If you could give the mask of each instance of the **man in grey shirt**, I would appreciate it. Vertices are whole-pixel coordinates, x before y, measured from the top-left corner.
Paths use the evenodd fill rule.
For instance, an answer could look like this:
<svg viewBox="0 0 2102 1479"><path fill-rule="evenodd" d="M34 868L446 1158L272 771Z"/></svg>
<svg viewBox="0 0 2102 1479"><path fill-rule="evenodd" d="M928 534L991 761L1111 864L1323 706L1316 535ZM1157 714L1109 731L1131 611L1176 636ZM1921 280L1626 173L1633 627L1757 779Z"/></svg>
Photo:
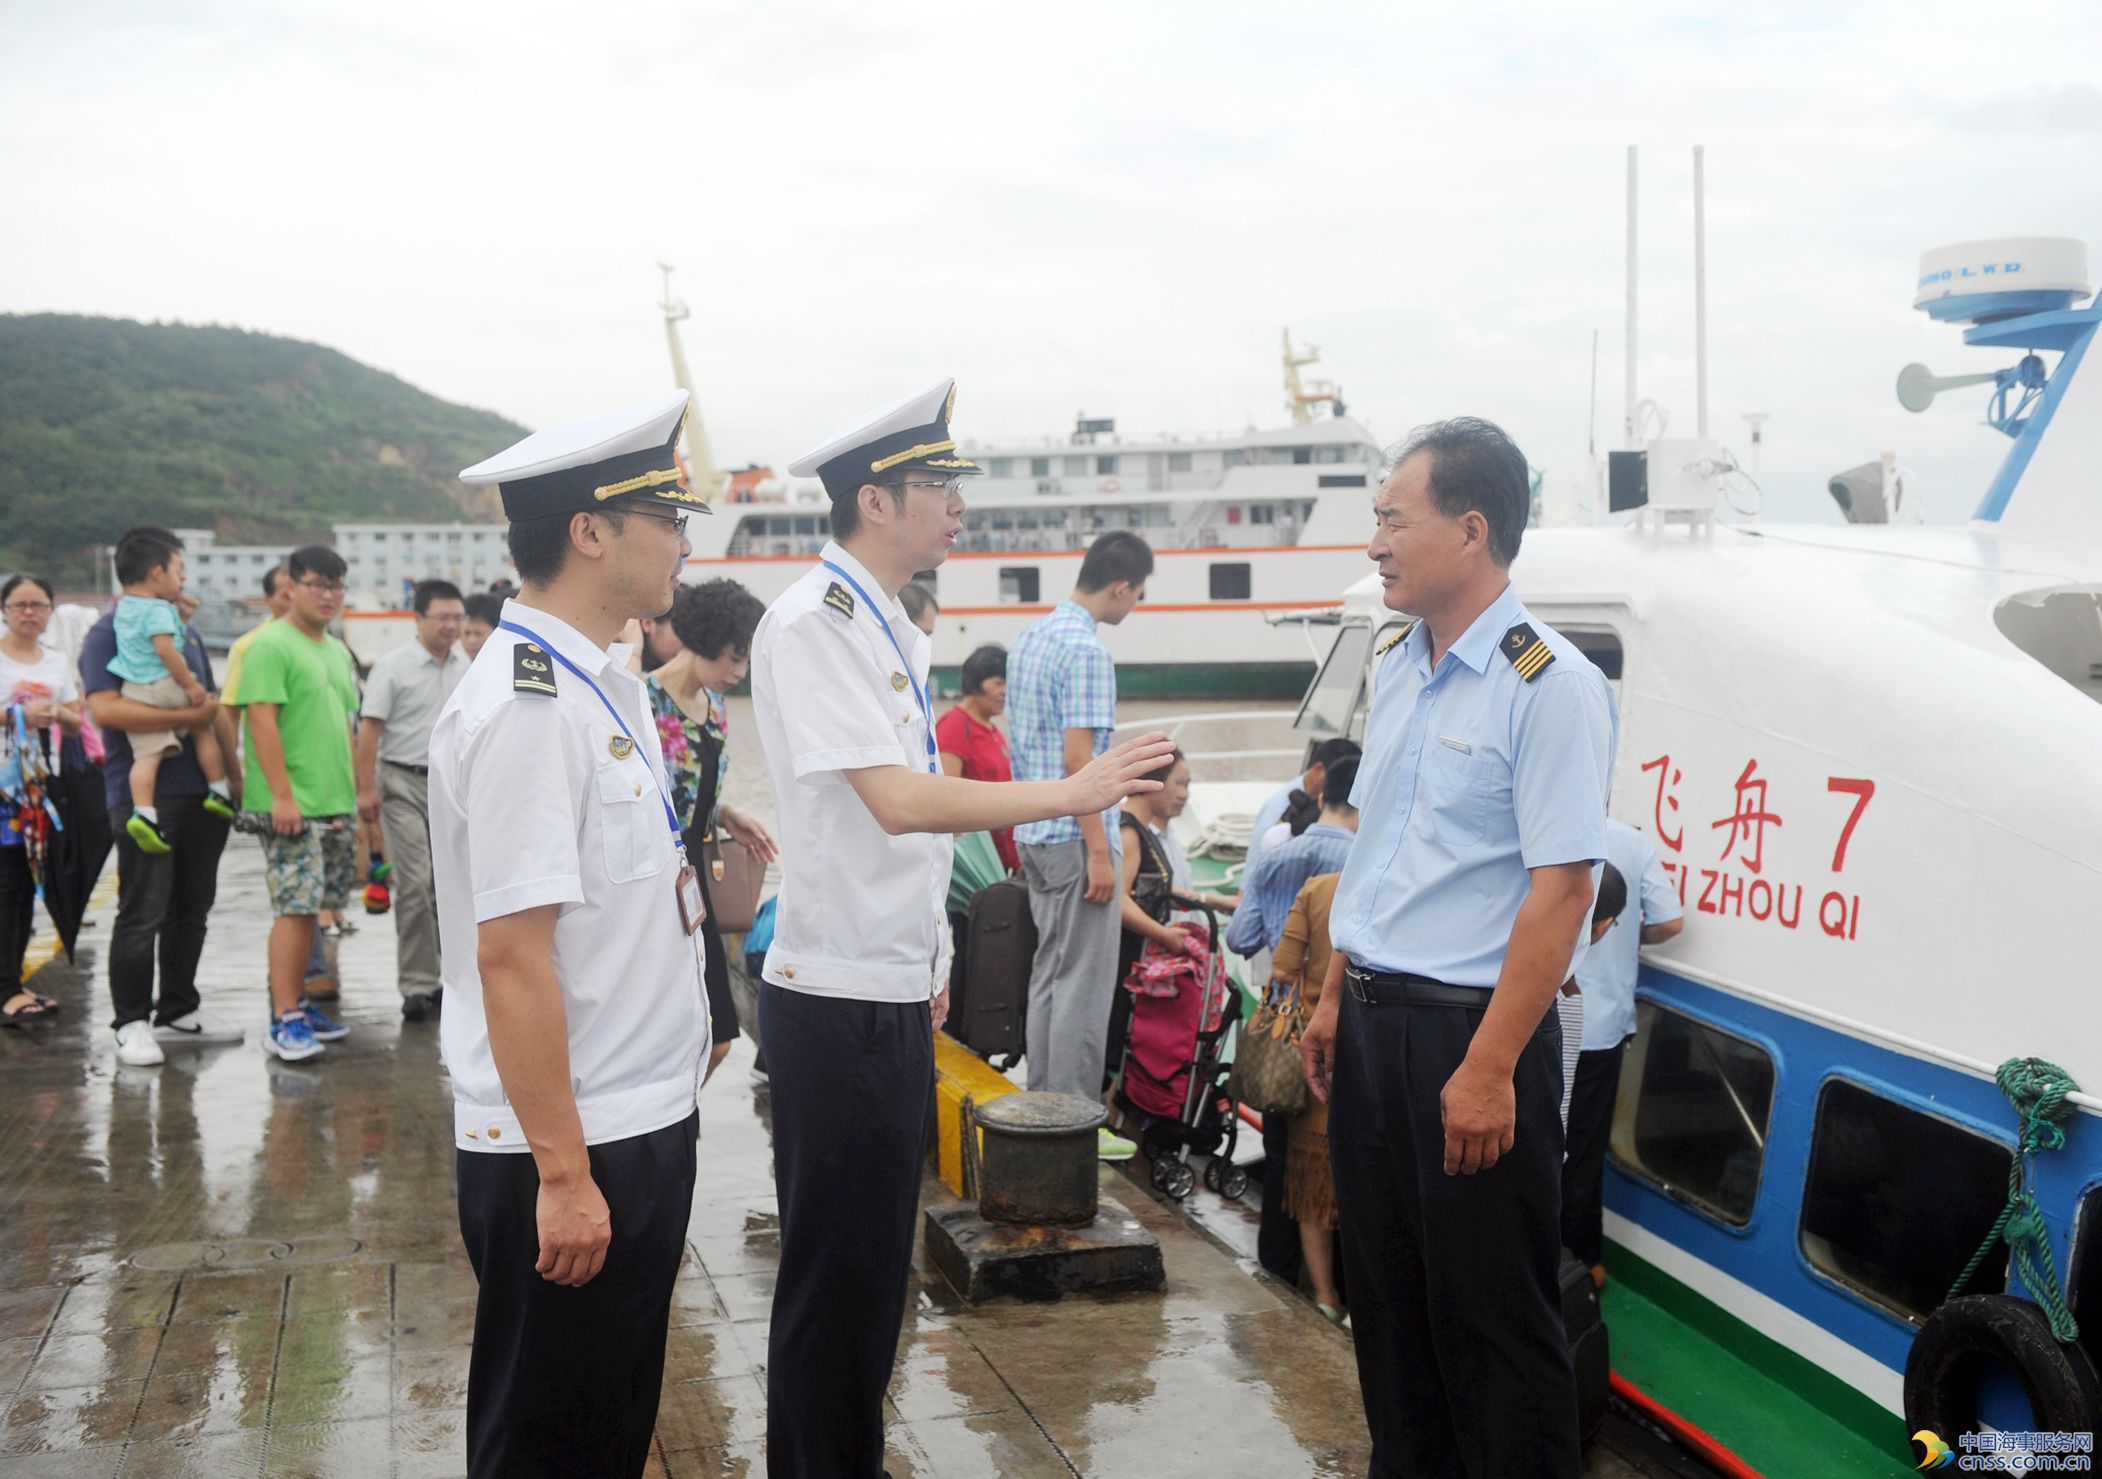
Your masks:
<svg viewBox="0 0 2102 1479"><path fill-rule="evenodd" d="M359 814L364 821L380 823L393 869L391 884L395 903L398 971L404 1021L424 1021L436 1007L441 989L439 939L428 817L428 777L430 738L435 719L471 664L458 647L466 608L457 586L443 580L426 580L413 588L416 639L377 660L366 684L355 753Z"/></svg>

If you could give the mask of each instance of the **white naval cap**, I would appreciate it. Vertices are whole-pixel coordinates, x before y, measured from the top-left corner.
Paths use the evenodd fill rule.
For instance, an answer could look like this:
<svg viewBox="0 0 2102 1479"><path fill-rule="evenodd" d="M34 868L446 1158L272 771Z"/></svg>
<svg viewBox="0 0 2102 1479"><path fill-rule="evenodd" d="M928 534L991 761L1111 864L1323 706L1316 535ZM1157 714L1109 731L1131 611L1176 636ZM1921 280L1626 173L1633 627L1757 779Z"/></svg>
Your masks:
<svg viewBox="0 0 2102 1479"><path fill-rule="evenodd" d="M464 483L499 484L506 516L514 520L600 508L610 500L629 498L712 512L705 498L686 487L675 449L691 398L682 388L641 403L580 418L537 431L459 474Z"/></svg>
<svg viewBox="0 0 2102 1479"><path fill-rule="evenodd" d="M832 499L852 498L861 486L897 469L927 468L952 475L982 473L975 463L955 455L956 443L950 431L956 385L954 378L946 378L923 390L858 419L788 466L792 476L819 476Z"/></svg>

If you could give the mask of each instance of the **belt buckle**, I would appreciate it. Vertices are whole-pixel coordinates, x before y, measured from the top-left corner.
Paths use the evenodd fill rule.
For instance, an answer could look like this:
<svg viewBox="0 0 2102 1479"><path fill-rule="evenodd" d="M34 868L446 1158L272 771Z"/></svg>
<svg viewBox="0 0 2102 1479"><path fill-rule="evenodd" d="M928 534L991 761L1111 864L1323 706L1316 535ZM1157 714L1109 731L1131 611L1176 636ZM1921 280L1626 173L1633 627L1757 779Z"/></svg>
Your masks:
<svg viewBox="0 0 2102 1479"><path fill-rule="evenodd" d="M1358 1001L1368 1005L1373 1004L1365 988L1366 973L1361 972L1359 968L1351 966L1346 968L1346 984L1349 994Z"/></svg>

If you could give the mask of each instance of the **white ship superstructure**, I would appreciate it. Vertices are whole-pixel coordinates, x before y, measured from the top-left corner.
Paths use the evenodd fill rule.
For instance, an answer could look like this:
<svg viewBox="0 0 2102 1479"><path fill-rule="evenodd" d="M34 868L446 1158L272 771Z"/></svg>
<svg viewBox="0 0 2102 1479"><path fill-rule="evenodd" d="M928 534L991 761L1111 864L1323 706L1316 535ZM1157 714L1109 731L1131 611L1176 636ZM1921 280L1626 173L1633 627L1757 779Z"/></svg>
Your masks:
<svg viewBox="0 0 2102 1479"><path fill-rule="evenodd" d="M1081 419L1065 440L966 444L960 450L987 471L967 484L966 535L942 568L919 577L942 606L936 641L937 666L953 666L981 643L1011 644L1023 626L1070 594L1088 543L1110 529L1132 529L1153 545L1158 561L1141 608L1105 640L1138 689L1193 693L1216 687L1229 669L1236 697L1273 686L1290 693L1302 687L1313 657L1299 624L1273 625L1263 617L1335 608L1339 589L1363 570L1369 503L1380 477L1381 447L1370 429L1344 415L1276 428L1205 438L1124 439L1109 421ZM769 601L799 575L827 539L827 505L814 482L806 487L760 484L776 501L720 502L713 518L693 520L689 580L734 577Z"/></svg>

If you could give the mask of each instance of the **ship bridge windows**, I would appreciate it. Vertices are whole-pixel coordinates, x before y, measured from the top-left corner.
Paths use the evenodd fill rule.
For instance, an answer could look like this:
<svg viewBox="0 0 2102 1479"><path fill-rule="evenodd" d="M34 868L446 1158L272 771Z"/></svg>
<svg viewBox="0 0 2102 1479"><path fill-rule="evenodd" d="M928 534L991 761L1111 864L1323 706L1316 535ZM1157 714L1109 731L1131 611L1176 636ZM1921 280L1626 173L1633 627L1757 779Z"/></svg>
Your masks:
<svg viewBox="0 0 2102 1479"><path fill-rule="evenodd" d="M1034 566L1019 567L1000 567L999 572L999 601L1003 604L1035 605L1040 601L1040 571Z"/></svg>
<svg viewBox="0 0 2102 1479"><path fill-rule="evenodd" d="M1050 477L1051 469L1050 464L1051 460L1048 456L1031 457L1029 472L1031 477L1042 479Z"/></svg>
<svg viewBox="0 0 2102 1479"><path fill-rule="evenodd" d="M2012 1151L1994 1139L1837 1077L1820 1089L1802 1209L1800 1248L1815 1269L1915 1324L1936 1309L1993 1226L2006 1200ZM1968 1290L1981 1293L2003 1290L2006 1282L2007 1248L1997 1239Z"/></svg>
<svg viewBox="0 0 2102 1479"><path fill-rule="evenodd" d="M1751 1218L1762 1171L1775 1085L1774 1060L1762 1046L1645 999L1637 1004L1637 1031L1623 1065L1610 1140L1611 1154L1622 1168L1693 1208L1732 1226L1744 1226Z"/></svg>
<svg viewBox="0 0 2102 1479"><path fill-rule="evenodd" d="M2032 659L2091 698L2102 702L2102 588L2063 587L2022 593L2003 601L1995 610L1995 622L2002 634Z"/></svg>
<svg viewBox="0 0 2102 1479"><path fill-rule="evenodd" d="M1252 566L1246 562L1214 563L1209 566L1209 595L1213 601L1244 601L1252 598Z"/></svg>
<svg viewBox="0 0 2102 1479"><path fill-rule="evenodd" d="M1359 621L1342 626L1294 721L1294 732L1316 739L1335 736L1362 737L1364 705L1361 701L1374 634L1370 626Z"/></svg>

